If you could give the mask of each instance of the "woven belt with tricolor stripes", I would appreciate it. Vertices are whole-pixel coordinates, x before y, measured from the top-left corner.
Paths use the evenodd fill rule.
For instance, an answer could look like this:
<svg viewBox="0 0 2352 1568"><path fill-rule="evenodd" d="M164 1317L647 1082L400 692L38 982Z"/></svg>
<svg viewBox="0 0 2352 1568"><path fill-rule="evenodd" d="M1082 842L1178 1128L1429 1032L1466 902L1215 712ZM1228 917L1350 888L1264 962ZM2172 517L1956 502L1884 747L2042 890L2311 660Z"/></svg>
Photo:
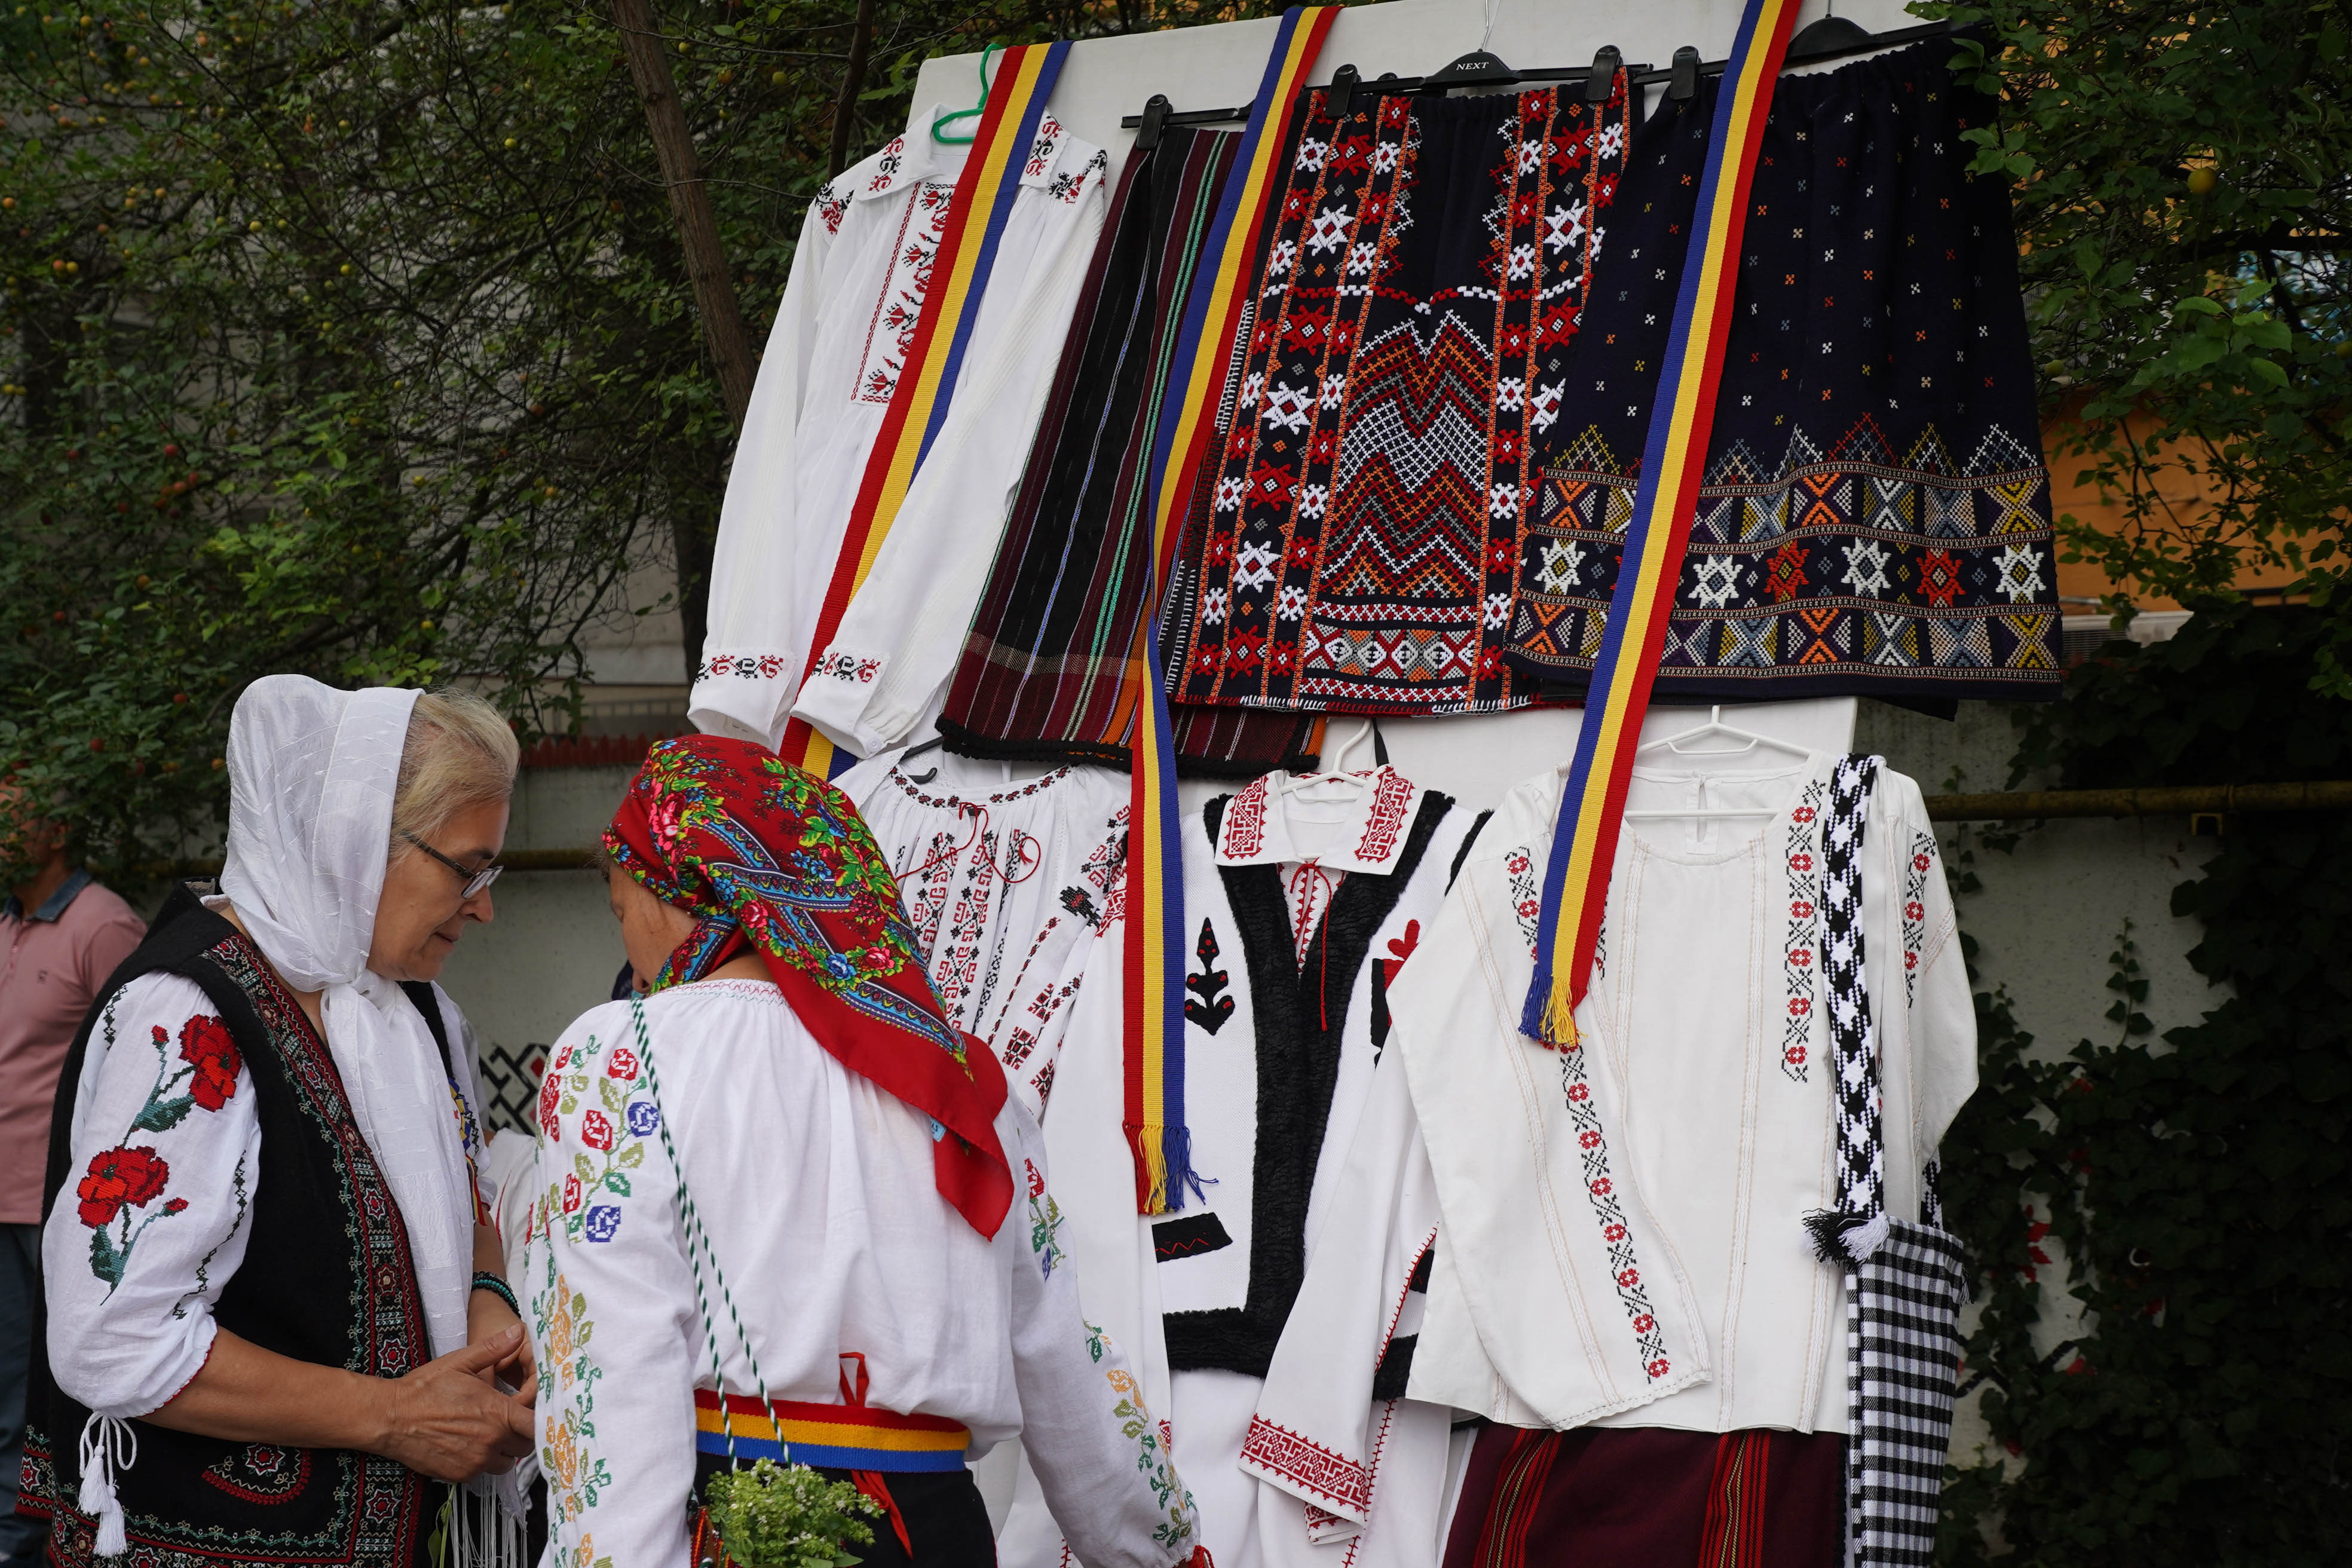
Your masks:
<svg viewBox="0 0 2352 1568"><path fill-rule="evenodd" d="M937 1416L902 1415L872 1405L771 1401L739 1394L728 1394L723 1416L717 1393L699 1389L696 1391L698 1451L703 1454L748 1461L762 1458L824 1468L885 1472L950 1472L964 1468L971 1435L962 1425Z"/></svg>

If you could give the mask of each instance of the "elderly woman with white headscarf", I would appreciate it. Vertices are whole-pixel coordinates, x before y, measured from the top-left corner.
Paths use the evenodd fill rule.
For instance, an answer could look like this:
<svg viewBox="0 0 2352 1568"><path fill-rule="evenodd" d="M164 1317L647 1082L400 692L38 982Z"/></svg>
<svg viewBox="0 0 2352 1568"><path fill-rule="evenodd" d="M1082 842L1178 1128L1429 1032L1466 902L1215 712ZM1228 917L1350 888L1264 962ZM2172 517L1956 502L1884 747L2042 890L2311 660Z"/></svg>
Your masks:
<svg viewBox="0 0 2352 1568"><path fill-rule="evenodd" d="M256 681L236 706L228 754L232 799L223 895L167 913L103 992L63 1070L50 1148L44 1238L47 1367L37 1367L26 1502L51 1512L54 1562L79 1564L129 1551L155 1564L274 1562L412 1568L424 1562L444 1481L506 1470L530 1447L533 1376L474 1173L480 1144L469 1028L434 981L468 920L487 921L518 755L511 731L481 700L381 688L345 693L294 675Z"/></svg>

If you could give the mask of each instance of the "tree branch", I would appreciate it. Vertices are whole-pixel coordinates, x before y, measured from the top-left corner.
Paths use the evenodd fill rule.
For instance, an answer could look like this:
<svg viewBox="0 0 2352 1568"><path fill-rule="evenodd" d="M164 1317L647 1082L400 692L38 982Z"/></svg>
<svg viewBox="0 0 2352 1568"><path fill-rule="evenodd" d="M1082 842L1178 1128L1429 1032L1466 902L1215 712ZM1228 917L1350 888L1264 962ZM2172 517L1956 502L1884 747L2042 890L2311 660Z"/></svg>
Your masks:
<svg viewBox="0 0 2352 1568"><path fill-rule="evenodd" d="M667 61L661 50L651 0L613 0L612 8L663 174L692 291L723 400L738 432L743 426L753 384L753 355L690 133Z"/></svg>
<svg viewBox="0 0 2352 1568"><path fill-rule="evenodd" d="M875 0L858 0L855 31L852 37L849 56L835 112L826 177L828 183L846 166L859 95L862 89L874 29Z"/></svg>

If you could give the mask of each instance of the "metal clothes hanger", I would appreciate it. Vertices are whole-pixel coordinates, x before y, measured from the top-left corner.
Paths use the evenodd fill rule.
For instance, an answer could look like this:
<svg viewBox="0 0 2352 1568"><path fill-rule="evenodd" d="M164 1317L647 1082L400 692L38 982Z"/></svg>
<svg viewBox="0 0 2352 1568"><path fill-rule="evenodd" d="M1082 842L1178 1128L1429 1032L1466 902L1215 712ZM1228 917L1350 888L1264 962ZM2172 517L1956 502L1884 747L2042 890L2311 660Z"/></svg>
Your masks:
<svg viewBox="0 0 2352 1568"><path fill-rule="evenodd" d="M1722 721L1720 704L1710 707L1708 722L1636 747L1635 758L1662 752L1675 756L1714 758L1745 756L1761 748L1774 750L1803 760L1811 757L1811 749ZM1694 808L1629 810L1622 814L1628 820L1670 819L1702 820L1770 817L1779 815L1779 808ZM1727 740L1741 742L1734 745L1699 747L1687 742L1708 740Z"/></svg>
<svg viewBox="0 0 2352 1568"><path fill-rule="evenodd" d="M957 121L980 119L984 113L990 89L989 68L992 56L1000 51L1003 46L992 42L984 46L979 68L981 89L979 101L971 108L946 112L935 118L930 128L932 137L937 142L955 145L970 145L975 141L976 132L961 135L948 133L941 128Z"/></svg>

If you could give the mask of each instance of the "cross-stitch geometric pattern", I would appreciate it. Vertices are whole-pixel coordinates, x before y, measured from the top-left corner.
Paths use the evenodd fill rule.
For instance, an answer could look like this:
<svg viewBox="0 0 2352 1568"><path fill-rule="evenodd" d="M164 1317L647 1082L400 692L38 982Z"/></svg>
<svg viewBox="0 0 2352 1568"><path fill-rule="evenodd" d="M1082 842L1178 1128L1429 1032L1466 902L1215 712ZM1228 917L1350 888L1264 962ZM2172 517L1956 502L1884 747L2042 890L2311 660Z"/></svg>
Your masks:
<svg viewBox="0 0 2352 1568"><path fill-rule="evenodd" d="M1161 624L1171 697L1188 703L1402 713L1441 713L1519 707L1535 694L1503 664L1520 549L1545 448L1556 436L1563 375L1628 143L1633 109L1621 77L1607 105L1587 105L1580 88L1467 100L1374 96L1339 123L1313 96L1296 132L1286 182L1272 199L1269 237L1221 446L1201 479L1206 526L1188 538ZM1570 587L1582 545L1559 544L1538 568Z"/></svg>
<svg viewBox="0 0 2352 1568"><path fill-rule="evenodd" d="M2059 679L2053 532L2005 186L1968 175L1966 132L1991 121L1991 105L1950 79L1944 46L1929 45L1780 85L1754 183L1706 464L1657 681L1659 694L1733 699L1841 692L2013 698L2054 695ZM1637 493L1650 407L1667 345L1715 88L1684 106L1667 103L1636 138L1567 375L1559 433L1530 499L1506 660L1520 670L1580 687L1599 642L1587 625L1606 608L1620 569L1623 523Z"/></svg>
<svg viewBox="0 0 2352 1568"><path fill-rule="evenodd" d="M547 1045L531 1043L513 1047L494 1044L482 1047L477 1061L486 1096L485 1119L490 1127L509 1129L529 1136L535 1135L534 1108L547 1063Z"/></svg>

